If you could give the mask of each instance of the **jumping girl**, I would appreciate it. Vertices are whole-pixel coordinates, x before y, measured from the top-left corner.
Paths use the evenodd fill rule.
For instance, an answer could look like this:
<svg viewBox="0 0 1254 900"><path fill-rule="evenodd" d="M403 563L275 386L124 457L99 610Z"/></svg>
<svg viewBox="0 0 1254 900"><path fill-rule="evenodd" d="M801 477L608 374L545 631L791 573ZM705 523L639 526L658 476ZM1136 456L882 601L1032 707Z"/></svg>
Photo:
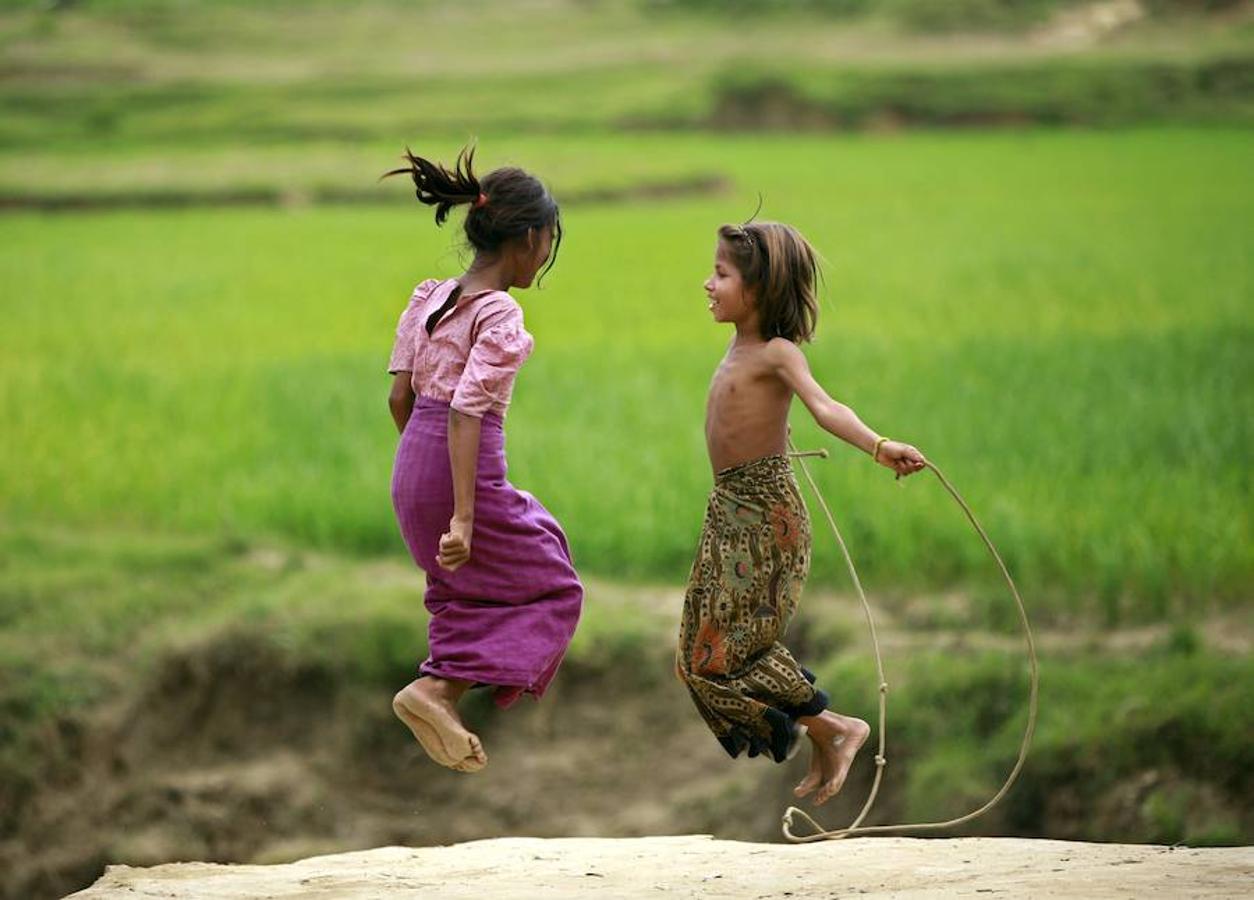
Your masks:
<svg viewBox="0 0 1254 900"><path fill-rule="evenodd" d="M813 746L809 772L794 792L823 804L841 789L853 759L870 732L866 722L828 710L829 695L813 686L814 678L781 643L809 572L811 539L809 519L787 456L788 414L793 395L799 397L821 428L865 451L876 462L905 477L924 467L924 457L913 447L875 434L850 408L832 399L813 378L798 343L811 339L817 320L815 253L806 240L791 226L765 222L719 228L713 275L704 284L714 321L732 324L736 331L710 385L705 428L714 481L685 597L676 667L702 717L731 756L767 754L778 763L790 757L805 733Z"/></svg>
<svg viewBox="0 0 1254 900"><path fill-rule="evenodd" d="M392 498L400 529L415 563L426 573L425 605L429 613L429 657L420 665L418 677L395 695L392 707L434 761L464 773L481 770L488 760L479 738L465 727L457 711L458 701L470 687L489 687L498 706L507 707L525 693L540 697L555 674L576 628L584 595L561 527L536 499L507 481L503 423L516 374L533 349L533 338L524 328L522 309L507 290L530 287L542 265L552 267L562 236L558 206L541 182L518 168L500 168L480 179L473 172L473 149L460 152L452 169L406 152L407 166L386 174L412 176L419 202L436 208L435 223L442 226L453 206L466 205L465 235L475 257L464 274L452 279L424 281L416 287L399 322L388 372L395 376L388 403L401 436L393 471Z"/></svg>

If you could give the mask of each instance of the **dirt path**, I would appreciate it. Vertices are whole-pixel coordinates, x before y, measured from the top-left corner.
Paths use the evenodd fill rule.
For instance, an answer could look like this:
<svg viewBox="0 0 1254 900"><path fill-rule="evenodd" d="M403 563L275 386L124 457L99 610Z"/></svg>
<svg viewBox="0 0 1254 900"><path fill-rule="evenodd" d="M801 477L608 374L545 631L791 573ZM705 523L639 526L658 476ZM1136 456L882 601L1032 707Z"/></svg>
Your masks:
<svg viewBox="0 0 1254 900"><path fill-rule="evenodd" d="M1254 884L1254 848L1199 849L1002 838L925 839L885 838L796 846L713 840L708 835L619 839L565 838L506 838L419 849L397 847L317 857L284 865L265 866L183 863L144 868L113 866L96 884L73 898L349 898L402 897L524 900L587 897L671 897L749 900L771 897L797 898L967 896L1124 898L1161 897L1238 897Z"/></svg>

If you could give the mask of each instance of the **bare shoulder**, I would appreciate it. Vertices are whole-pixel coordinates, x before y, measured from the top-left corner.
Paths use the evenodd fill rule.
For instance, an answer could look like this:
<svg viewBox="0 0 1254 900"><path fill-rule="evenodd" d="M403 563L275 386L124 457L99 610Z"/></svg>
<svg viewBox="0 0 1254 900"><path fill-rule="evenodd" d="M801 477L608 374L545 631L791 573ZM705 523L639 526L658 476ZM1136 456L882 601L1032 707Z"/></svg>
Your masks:
<svg viewBox="0 0 1254 900"><path fill-rule="evenodd" d="M783 337L775 337L766 342L764 349L764 360L774 368L782 368L807 367L805 355L797 344Z"/></svg>

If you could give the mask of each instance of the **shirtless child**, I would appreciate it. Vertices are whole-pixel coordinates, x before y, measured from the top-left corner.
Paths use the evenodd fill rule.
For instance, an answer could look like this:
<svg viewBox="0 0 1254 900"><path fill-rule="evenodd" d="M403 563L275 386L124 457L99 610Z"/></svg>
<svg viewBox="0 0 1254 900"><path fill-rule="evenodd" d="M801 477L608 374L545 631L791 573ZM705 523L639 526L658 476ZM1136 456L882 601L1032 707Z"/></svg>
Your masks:
<svg viewBox="0 0 1254 900"><path fill-rule="evenodd" d="M815 254L804 238L791 226L765 222L720 228L714 271L704 285L714 320L734 325L735 335L711 382L705 429L714 481L685 598L676 668L703 718L730 756L767 754L778 763L792 756L803 733L812 741L811 769L794 791L799 798L812 794L819 805L839 793L854 758L870 733L867 722L826 709L830 698L781 643L810 569L810 521L787 456L788 415L792 397L797 394L821 428L867 452L877 462L906 477L924 467L925 459L914 447L876 435L850 408L832 399L813 378L798 343L811 339L817 319Z"/></svg>

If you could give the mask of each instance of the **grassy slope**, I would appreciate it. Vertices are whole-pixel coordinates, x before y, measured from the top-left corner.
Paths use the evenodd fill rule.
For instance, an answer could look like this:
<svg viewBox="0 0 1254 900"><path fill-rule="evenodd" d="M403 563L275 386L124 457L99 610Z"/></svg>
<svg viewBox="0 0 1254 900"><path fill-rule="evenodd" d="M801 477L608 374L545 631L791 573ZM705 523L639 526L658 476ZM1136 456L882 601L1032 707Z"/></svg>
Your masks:
<svg viewBox="0 0 1254 900"><path fill-rule="evenodd" d="M1020 35L922 35L906 33L877 17L848 21L805 14L752 18L664 13L636 4L484 1L454 4L189 4L91 4L66 12L0 11L0 46L7 62L0 74L0 143L35 155L57 145L81 151L84 145L171 146L190 144L382 139L397 143L418 134L499 131L595 130L625 122L699 122L709 117L724 78L751 75L763 67L808 73L801 93L845 97L838 105L874 102L876 73L978 73L984 65L1056 63L1082 73L1087 65L1145 61L1174 64L1201 58L1246 56L1253 33L1244 14L1144 21L1093 46L1062 46ZM1083 98L1086 78L1023 86ZM1155 96L1149 114L1169 114L1172 98ZM973 88L962 82L953 87L956 104ZM936 101L944 110L948 89L942 85Z"/></svg>
<svg viewBox="0 0 1254 900"><path fill-rule="evenodd" d="M269 704L278 685L294 681L339 711L339 736L369 757L395 757L377 710L424 653L416 573L397 562L365 563L283 547L198 538L25 530L0 533L5 631L0 636L0 835L8 836L54 792L86 789L73 776L104 741L124 740L131 760L140 748L129 732L165 734L156 755L187 753L189 765L216 772L294 747L305 707L276 708L275 720L233 735L228 724L257 719L245 684L251 679ZM1031 761L1014 793L975 831L1085 839L1224 844L1249 840L1251 822L1236 800L1250 791L1251 664L1229 622L1221 634L1188 628L1145 636L1042 632L1041 716ZM901 614L877 603L889 683L889 781L875 821L929 821L963 813L991 794L1013 763L1024 724L1025 669L1019 644L968 630L903 629ZM642 698L655 695L680 712L668 662L679 595L675 590L628 590L594 581L553 709L578 720L591 710L569 707L573 690L593 705L636 710ZM848 601L811 592L789 642L816 668L840 710L875 720L876 683L858 613ZM193 728L176 736L145 717L144 702L175 704L178 718L215 714L211 737ZM266 841L316 836L342 847L314 821L304 831L288 822L266 830ZM638 711L603 727L621 735L610 754L638 755L631 736ZM499 717L472 703L484 727L508 729L517 715ZM853 794L823 816L828 821L848 820ZM740 795L702 798L711 815ZM92 809L95 816L120 801L111 789ZM507 798L497 800L501 816L523 815ZM773 830L758 811L749 814L764 838ZM116 855L128 842L119 837L105 840ZM453 803L434 788L426 803ZM308 787L330 790L335 778Z"/></svg>

